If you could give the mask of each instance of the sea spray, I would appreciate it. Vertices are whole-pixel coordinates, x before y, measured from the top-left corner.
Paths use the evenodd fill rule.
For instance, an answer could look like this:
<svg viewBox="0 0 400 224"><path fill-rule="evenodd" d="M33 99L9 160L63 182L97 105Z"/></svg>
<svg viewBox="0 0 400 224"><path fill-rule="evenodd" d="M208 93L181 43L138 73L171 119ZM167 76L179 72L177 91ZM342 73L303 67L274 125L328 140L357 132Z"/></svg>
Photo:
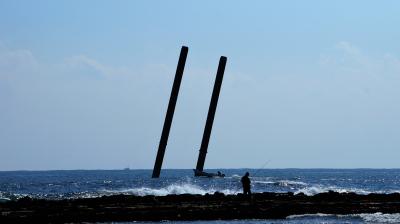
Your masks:
<svg viewBox="0 0 400 224"><path fill-rule="evenodd" d="M162 196L174 194L197 194L199 195L212 194L216 192L220 192L226 194L236 194L239 192L233 190L227 189L223 189L209 188L205 189L199 186L188 183L181 184L172 184L166 187L158 188L152 188L146 187L134 188L114 190L104 190L105 195L116 194L122 194L142 196L149 195Z"/></svg>

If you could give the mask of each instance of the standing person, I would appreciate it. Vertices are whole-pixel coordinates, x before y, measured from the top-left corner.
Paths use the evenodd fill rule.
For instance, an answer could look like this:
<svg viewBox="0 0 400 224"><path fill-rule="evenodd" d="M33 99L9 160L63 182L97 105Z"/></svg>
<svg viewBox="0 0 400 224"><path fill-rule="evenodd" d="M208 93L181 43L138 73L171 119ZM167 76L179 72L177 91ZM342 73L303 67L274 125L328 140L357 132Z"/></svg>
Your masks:
<svg viewBox="0 0 400 224"><path fill-rule="evenodd" d="M251 182L249 178L249 172L245 172L247 173L241 178L241 182L243 187L243 194L246 195L251 195L251 188L250 190L251 186Z"/></svg>

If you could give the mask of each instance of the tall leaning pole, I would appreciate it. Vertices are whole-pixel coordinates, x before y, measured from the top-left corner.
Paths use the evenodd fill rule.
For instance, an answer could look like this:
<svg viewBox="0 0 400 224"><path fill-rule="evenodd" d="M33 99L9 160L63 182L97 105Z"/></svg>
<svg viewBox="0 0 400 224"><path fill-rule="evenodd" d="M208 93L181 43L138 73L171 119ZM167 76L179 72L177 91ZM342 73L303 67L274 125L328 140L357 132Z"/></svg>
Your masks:
<svg viewBox="0 0 400 224"><path fill-rule="evenodd" d="M207 152L213 124L214 119L218 102L218 100L220 92L223 79L227 58L223 56L221 56L219 62L218 68L215 81L211 99L205 127L202 140L197 163L196 168L197 171L203 171L205 161Z"/></svg>
<svg viewBox="0 0 400 224"><path fill-rule="evenodd" d="M184 70L186 60L188 52L188 47L182 46L177 67L173 84L169 102L163 128L156 158L152 175L152 178L158 178L160 175L161 169L166 148L174 113L179 91L182 78Z"/></svg>

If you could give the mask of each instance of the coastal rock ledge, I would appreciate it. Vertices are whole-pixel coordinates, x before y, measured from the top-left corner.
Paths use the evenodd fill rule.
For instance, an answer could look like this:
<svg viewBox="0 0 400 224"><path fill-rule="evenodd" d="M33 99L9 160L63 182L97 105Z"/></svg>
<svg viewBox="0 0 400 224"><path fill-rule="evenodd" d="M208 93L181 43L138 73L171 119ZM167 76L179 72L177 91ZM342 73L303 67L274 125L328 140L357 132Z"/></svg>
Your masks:
<svg viewBox="0 0 400 224"><path fill-rule="evenodd" d="M290 215L323 213L328 214L341 214L374 213L378 212L385 213L400 213L400 193L386 194L376 194L360 195L353 193L342 193L332 192L322 193L312 196L307 196L303 194L283 193L255 193L251 197L240 194L236 195L227 195L217 192L215 194L197 195L183 194L183 195L149 196L118 195L93 198L88 198L57 200L33 199L27 197L14 201L0 202L0 223L38 223L48 222L55 223L88 222L134 221L188 220L220 220L243 219L283 219Z"/></svg>

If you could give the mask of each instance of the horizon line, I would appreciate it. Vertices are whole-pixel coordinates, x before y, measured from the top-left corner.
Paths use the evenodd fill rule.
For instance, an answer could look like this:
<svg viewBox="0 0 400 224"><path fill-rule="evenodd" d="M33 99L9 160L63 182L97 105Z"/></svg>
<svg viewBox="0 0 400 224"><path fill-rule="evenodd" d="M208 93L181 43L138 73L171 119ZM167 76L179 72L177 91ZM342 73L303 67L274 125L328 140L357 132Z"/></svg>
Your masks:
<svg viewBox="0 0 400 224"><path fill-rule="evenodd" d="M210 168L205 170L262 170L393 170L400 169L400 167L384 168L370 168L366 167L352 168L300 168L291 167L287 168ZM152 169L150 168L128 168L100 169L102 168L96 169L84 169L78 168L76 169L36 169L38 170L33 169L29 169L7 170L0 170L0 172L36 172L57 171L150 171L151 173ZM164 168L166 169L161 169L164 170L193 170L193 168Z"/></svg>

